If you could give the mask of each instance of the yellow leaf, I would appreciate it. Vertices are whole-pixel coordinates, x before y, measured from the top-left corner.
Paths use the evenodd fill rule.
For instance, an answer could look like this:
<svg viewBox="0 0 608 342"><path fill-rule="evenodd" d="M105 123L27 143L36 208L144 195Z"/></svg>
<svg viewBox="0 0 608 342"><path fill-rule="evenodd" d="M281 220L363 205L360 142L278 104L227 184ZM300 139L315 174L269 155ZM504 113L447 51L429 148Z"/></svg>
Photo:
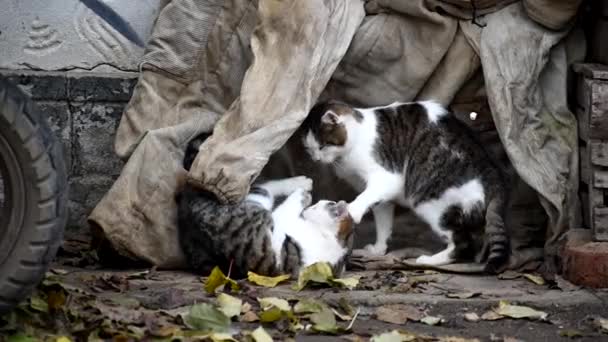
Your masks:
<svg viewBox="0 0 608 342"><path fill-rule="evenodd" d="M347 288L351 290L355 288L358 284L359 282L359 278L352 277L350 278L340 278L332 279L329 281L333 284L338 284L343 287Z"/></svg>
<svg viewBox="0 0 608 342"><path fill-rule="evenodd" d="M274 277L261 276L253 272L248 272L248 280L254 284L266 287L271 287L269 288L275 287L280 283L289 279L291 275L281 275Z"/></svg>
<svg viewBox="0 0 608 342"><path fill-rule="evenodd" d="M253 338L255 342L273 342L273 340L271 336L260 326L255 330L251 333L251 337Z"/></svg>
<svg viewBox="0 0 608 342"><path fill-rule="evenodd" d="M242 300L226 294L222 293L217 298L219 306L220 311L222 311L227 317L231 318L240 314L242 305Z"/></svg>
<svg viewBox="0 0 608 342"><path fill-rule="evenodd" d="M258 298L258 301L263 310L267 310L271 308L273 306L283 311L290 311L291 307L287 300L282 299L274 297L266 297L264 298Z"/></svg>
<svg viewBox="0 0 608 342"><path fill-rule="evenodd" d="M499 307L493 310L499 315L517 319L521 318L538 319L544 320L547 318L548 314L544 312L533 309L529 307L524 306L512 305L505 301L499 301Z"/></svg>
<svg viewBox="0 0 608 342"><path fill-rule="evenodd" d="M67 337L63 336L58 338L57 337L56 342L71 342L71 339Z"/></svg>
<svg viewBox="0 0 608 342"><path fill-rule="evenodd" d="M331 267L328 262L318 262L302 269L300 271L297 284L294 285L294 289L298 291L302 290L309 282L329 284L329 280L333 275Z"/></svg>
<svg viewBox="0 0 608 342"><path fill-rule="evenodd" d="M524 272L523 276L532 282L538 285L545 285L545 281L541 276L525 273Z"/></svg>
<svg viewBox="0 0 608 342"><path fill-rule="evenodd" d="M233 291L238 291L239 287L237 283L233 280L225 276L218 266L214 267L206 281L205 285L205 289L207 293L211 294L215 293L216 289L228 283Z"/></svg>

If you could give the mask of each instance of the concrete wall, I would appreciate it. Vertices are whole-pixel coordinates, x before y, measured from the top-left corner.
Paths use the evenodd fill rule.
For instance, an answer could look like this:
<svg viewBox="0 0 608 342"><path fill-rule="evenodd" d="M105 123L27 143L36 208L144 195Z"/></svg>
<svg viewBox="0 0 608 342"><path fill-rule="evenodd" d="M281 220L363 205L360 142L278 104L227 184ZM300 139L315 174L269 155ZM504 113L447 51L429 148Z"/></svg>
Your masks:
<svg viewBox="0 0 608 342"><path fill-rule="evenodd" d="M144 50L123 37L108 24L78 0L3 0L0 12L0 68L13 69L58 70L96 70L100 68L107 70L137 70L137 64ZM115 10L133 29L144 42L148 40L161 0L101 0Z"/></svg>

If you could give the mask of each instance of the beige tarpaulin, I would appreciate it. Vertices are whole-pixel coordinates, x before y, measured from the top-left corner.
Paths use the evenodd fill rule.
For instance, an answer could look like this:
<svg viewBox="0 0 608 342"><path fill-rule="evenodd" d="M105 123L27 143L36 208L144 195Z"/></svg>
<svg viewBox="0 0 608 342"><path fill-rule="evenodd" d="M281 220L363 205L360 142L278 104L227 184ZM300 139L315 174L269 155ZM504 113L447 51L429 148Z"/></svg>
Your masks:
<svg viewBox="0 0 608 342"><path fill-rule="evenodd" d="M120 177L90 216L93 227L107 238L118 252L163 267L183 267L183 258L177 240L174 196L185 145L195 135L213 130L213 136L204 143L188 177L192 182L213 192L223 201L239 201L270 158L293 134L319 96L340 98L357 105L373 105L433 97L447 106L477 71L482 68L492 115L509 158L524 181L539 194L549 220L546 252L554 256L557 240L575 217L568 209L576 208L577 176L576 123L565 102L567 59L565 38L569 27L551 30L531 20L522 2L504 1L482 1L474 8L459 0L442 1L278 0L213 0L209 1L173 0L161 11L144 57L140 79L118 129L115 148L118 154L128 161ZM266 171L270 175L288 175L312 170L297 151L296 138L276 155ZM311 171L322 195L331 178L323 168ZM513 262L518 265L540 256L517 252ZM472 12L488 14L475 19L483 28L469 21ZM336 191L332 186L333 193L348 194L348 189ZM525 239L527 234L515 233Z"/></svg>

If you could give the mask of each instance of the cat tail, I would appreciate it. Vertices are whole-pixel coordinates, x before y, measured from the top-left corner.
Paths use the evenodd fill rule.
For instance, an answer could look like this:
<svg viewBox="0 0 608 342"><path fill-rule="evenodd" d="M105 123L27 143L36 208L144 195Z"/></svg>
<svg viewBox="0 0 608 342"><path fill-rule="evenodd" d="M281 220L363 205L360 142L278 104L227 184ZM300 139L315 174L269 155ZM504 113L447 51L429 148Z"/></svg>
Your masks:
<svg viewBox="0 0 608 342"><path fill-rule="evenodd" d="M510 251L509 240L509 236L506 229L504 221L507 203L507 199L504 195L505 191L497 191L491 198L487 206L485 218L486 223L485 228L485 244L487 248L487 256L485 268L485 272L495 273L499 272L509 258Z"/></svg>

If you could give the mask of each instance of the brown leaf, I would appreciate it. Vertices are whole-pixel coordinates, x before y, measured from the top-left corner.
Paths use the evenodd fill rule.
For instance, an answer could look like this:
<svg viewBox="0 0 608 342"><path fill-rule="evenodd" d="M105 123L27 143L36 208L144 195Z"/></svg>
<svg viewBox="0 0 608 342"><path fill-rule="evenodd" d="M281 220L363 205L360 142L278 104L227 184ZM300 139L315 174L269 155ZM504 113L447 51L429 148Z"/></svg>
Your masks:
<svg viewBox="0 0 608 342"><path fill-rule="evenodd" d="M482 320L488 321L492 321L497 320L505 318L504 317L491 310L489 311L484 313L481 317Z"/></svg>
<svg viewBox="0 0 608 342"><path fill-rule="evenodd" d="M505 280L511 280L519 278L522 276L520 273L513 271L508 270L498 275L498 279Z"/></svg>
<svg viewBox="0 0 608 342"><path fill-rule="evenodd" d="M473 322L477 322L481 319L478 314L471 312L470 313L466 313L464 314L464 318L466 321Z"/></svg>
<svg viewBox="0 0 608 342"><path fill-rule="evenodd" d="M425 316L418 309L412 306L408 305L398 304L389 305L378 307L375 312L376 318L382 321L395 324L405 324L408 320L413 321L419 321Z"/></svg>
<svg viewBox="0 0 608 342"><path fill-rule="evenodd" d="M449 298L451 298L466 299L476 297L482 294L479 292L462 292L460 293L448 293L445 295Z"/></svg>
<svg viewBox="0 0 608 342"><path fill-rule="evenodd" d="M252 322L259 321L259 318L255 312L251 311L247 311L240 317L240 321L245 322Z"/></svg>

